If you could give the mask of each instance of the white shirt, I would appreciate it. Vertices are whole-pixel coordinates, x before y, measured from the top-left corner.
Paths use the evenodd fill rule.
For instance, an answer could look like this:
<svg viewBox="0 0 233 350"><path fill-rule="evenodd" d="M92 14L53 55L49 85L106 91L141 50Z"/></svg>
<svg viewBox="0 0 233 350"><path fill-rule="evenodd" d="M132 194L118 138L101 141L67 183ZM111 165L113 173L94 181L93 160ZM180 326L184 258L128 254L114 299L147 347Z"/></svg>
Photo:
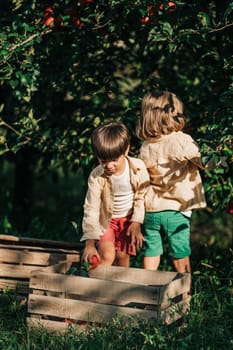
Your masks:
<svg viewBox="0 0 233 350"><path fill-rule="evenodd" d="M133 198L134 194L132 186L130 182L130 180L129 165L127 160L125 160L125 169L123 173L119 175L113 175L111 176L113 192L114 194L114 208L112 217L114 218L118 218L125 217L131 214L133 206Z"/></svg>

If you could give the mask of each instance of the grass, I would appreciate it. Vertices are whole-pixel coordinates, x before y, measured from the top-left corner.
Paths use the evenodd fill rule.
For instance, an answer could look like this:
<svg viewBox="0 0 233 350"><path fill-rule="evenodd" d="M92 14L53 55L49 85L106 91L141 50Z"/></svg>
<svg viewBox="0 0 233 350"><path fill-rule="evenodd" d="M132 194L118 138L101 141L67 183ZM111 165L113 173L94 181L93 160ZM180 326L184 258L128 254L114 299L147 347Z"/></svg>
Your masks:
<svg viewBox="0 0 233 350"><path fill-rule="evenodd" d="M64 335L49 334L45 329L35 330L31 330L26 327L27 305L22 305L16 301L10 294L5 293L5 299L0 308L0 349L5 350L35 350L39 349L54 350L80 350L84 349L93 350L99 349L108 350L145 350L149 349L176 350L188 350L192 349L201 350L218 350L220 349L229 350L233 348L233 326L232 322L233 302L233 283L232 278L233 266L230 264L225 264L222 257L216 266L209 264L208 261L202 261L196 265L193 274L193 280L191 306L190 312L186 316L182 325L174 324L169 326L163 325L149 325L143 321L139 321L137 326L126 326L121 320L115 319L114 322L104 327L91 327L87 334L83 333L79 334L72 330L68 333Z"/></svg>
<svg viewBox="0 0 233 350"><path fill-rule="evenodd" d="M233 280L232 252L230 248L232 243L232 224L233 216L225 213L211 214L201 211L200 214L194 214L192 221L192 235L191 233L193 279L192 290L191 309L182 326L175 324L168 326L149 325L144 322L139 322L138 327L127 326L116 319L113 323L101 328L93 327L88 334L78 334L72 331L62 336L47 333L45 329L37 330L30 330L26 327L27 305L22 305L9 293L0 296L0 350L35 350L39 349L54 350L93 350L145 350L150 349L177 350L228 350L233 349L233 328L232 324L233 302ZM47 176L36 183L34 196L35 200L32 209L32 220L29 229L21 235L37 238L45 238L69 241L80 241L82 206L85 190L85 183L82 175L78 174L67 179L64 175L55 180ZM0 192L2 200L0 205L1 219L0 225L1 233L8 234L17 234L10 219L10 214L12 207L12 193L9 186L11 177L7 176L2 179L2 188ZM164 255L160 269L168 271L173 267ZM139 267L141 261L137 260L133 262L135 267Z"/></svg>

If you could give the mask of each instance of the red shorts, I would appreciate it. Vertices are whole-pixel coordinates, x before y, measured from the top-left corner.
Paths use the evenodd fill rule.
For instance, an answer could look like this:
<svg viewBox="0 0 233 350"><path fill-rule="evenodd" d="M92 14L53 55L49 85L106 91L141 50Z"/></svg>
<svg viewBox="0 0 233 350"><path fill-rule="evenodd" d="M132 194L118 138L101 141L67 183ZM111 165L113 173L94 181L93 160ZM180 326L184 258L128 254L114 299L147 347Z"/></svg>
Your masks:
<svg viewBox="0 0 233 350"><path fill-rule="evenodd" d="M113 243L117 251L122 251L135 256L136 254L136 248L133 246L131 246L130 241L131 237L126 235L127 230L131 222L130 221L130 216L122 218L112 218L108 228L104 235L100 237L100 239L97 244L98 245L102 243L103 242L109 241Z"/></svg>

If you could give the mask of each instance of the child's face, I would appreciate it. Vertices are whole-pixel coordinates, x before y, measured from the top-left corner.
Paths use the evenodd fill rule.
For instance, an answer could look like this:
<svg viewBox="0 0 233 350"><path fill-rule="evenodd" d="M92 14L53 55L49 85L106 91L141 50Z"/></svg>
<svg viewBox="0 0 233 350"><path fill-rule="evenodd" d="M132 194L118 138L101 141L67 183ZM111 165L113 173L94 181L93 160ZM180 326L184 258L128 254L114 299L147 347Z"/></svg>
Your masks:
<svg viewBox="0 0 233 350"><path fill-rule="evenodd" d="M107 161L99 159L98 160L100 164L104 170L105 174L109 176L113 175L117 175L115 176L122 174L125 168L125 155L121 155L119 158Z"/></svg>

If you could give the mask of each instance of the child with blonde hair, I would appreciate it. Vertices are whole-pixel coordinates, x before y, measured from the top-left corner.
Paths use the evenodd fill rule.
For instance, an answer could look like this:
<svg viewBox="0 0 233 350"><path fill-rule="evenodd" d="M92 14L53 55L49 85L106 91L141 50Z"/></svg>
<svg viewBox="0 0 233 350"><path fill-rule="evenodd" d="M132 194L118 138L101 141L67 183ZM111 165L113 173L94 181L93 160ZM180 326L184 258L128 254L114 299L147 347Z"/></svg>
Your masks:
<svg viewBox="0 0 233 350"><path fill-rule="evenodd" d="M197 209L204 208L206 204L199 168L203 168L201 162L201 158L198 146L191 136L182 131L185 124L183 113L183 104L174 93L165 91L157 91L144 96L142 103L142 114L137 126L137 136L144 141L140 150L140 157L144 162L148 170L150 177L150 186L145 197L145 206L146 210L144 224L143 264L146 269L156 270L160 263L160 257L163 252L163 234L167 237L169 251L174 267L178 273L191 272L190 261L189 257L191 253L190 244L190 221L192 210Z"/></svg>

